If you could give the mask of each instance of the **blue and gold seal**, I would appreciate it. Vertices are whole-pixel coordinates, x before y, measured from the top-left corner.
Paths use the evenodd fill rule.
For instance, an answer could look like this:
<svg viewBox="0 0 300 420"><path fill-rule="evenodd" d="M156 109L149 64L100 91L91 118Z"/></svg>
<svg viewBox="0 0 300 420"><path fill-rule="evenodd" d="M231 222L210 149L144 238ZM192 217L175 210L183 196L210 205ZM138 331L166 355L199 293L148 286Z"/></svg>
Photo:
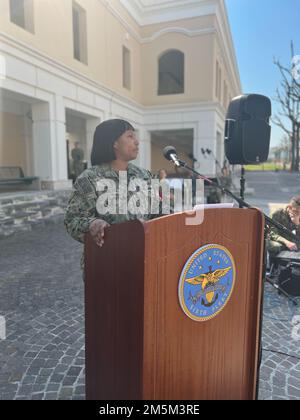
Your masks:
<svg viewBox="0 0 300 420"><path fill-rule="evenodd" d="M207 321L215 317L224 309L230 298L234 288L236 272L234 260L230 252L223 246L212 244L200 248L190 257L184 267L181 275L178 289L180 305L187 316L196 321Z"/></svg>

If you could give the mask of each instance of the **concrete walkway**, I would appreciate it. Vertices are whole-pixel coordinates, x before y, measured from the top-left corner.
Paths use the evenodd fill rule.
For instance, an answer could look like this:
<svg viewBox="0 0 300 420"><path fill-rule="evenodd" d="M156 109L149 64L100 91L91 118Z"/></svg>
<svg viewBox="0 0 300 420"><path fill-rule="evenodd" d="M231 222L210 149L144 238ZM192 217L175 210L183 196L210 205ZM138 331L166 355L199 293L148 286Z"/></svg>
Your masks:
<svg viewBox="0 0 300 420"><path fill-rule="evenodd" d="M60 223L35 227L34 231L21 233L0 241L1 254L0 275L0 315L5 316L7 339L0 342L0 399L83 399L85 395L84 364L84 327L83 304L83 285L79 266L81 246L67 236L60 220Z"/></svg>
<svg viewBox="0 0 300 420"><path fill-rule="evenodd" d="M50 224L37 226L30 232L19 233L13 236L0 240L0 315L6 318L7 339L0 341L0 399L85 399L84 358L84 329L83 284L79 264L82 247L66 235L61 218ZM265 297L263 331L263 360L260 373L260 399L300 399L300 308L294 308L284 297L280 297L272 287L267 284Z"/></svg>

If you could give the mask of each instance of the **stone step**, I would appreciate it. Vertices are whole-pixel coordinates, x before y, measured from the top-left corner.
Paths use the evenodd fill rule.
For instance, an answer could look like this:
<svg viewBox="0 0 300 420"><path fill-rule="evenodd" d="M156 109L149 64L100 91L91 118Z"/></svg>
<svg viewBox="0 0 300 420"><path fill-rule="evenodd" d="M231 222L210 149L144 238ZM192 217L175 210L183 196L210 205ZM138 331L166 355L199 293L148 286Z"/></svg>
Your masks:
<svg viewBox="0 0 300 420"><path fill-rule="evenodd" d="M0 238L9 236L17 232L29 230L38 225L49 223L53 218L53 223L57 220L61 220L66 208L70 194L70 190L65 191L46 191L26 192L11 194L9 196L0 194Z"/></svg>
<svg viewBox="0 0 300 420"><path fill-rule="evenodd" d="M20 209L28 207L35 207L44 205L48 205L50 204L50 200L48 199L44 199L46 200L35 200L25 201L27 200L21 201L19 200L15 202L8 203L4 205L1 206L3 210L17 209L21 208Z"/></svg>
<svg viewBox="0 0 300 420"><path fill-rule="evenodd" d="M3 217L5 218L0 218L0 222L1 226L6 226L13 225L14 223L14 218L10 217Z"/></svg>
<svg viewBox="0 0 300 420"><path fill-rule="evenodd" d="M16 219L27 217L29 217L37 213L37 211L29 210L29 209L25 211L11 211L13 212L9 215L13 218Z"/></svg>
<svg viewBox="0 0 300 420"><path fill-rule="evenodd" d="M30 231L31 229L30 225L26 224L22 224L24 225L14 225L7 227L0 226L0 240L4 238L12 235L19 232Z"/></svg>

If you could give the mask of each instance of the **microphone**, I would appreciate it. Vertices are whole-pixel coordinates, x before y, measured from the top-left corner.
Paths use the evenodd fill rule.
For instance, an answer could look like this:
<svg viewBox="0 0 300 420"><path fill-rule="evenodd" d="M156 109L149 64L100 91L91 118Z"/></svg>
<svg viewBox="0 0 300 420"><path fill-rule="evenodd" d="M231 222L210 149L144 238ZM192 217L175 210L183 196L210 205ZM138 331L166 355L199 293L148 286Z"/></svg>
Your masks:
<svg viewBox="0 0 300 420"><path fill-rule="evenodd" d="M163 153L164 157L168 160L173 162L177 167L181 167L181 165L179 159L177 155L176 149L172 146L168 146L164 148Z"/></svg>

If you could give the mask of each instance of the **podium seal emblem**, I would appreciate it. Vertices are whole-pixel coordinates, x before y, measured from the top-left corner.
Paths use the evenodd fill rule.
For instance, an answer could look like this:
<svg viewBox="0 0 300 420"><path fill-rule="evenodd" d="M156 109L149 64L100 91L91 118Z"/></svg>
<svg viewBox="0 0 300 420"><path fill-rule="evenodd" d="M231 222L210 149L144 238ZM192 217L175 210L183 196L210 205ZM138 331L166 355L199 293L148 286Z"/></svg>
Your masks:
<svg viewBox="0 0 300 420"><path fill-rule="evenodd" d="M231 297L234 287L236 274L235 263L231 253L223 246L213 244L204 246L197 250L189 259L186 263L181 274L178 290L180 305L185 314L193 320L201 322L210 320L218 315L224 309Z"/></svg>

